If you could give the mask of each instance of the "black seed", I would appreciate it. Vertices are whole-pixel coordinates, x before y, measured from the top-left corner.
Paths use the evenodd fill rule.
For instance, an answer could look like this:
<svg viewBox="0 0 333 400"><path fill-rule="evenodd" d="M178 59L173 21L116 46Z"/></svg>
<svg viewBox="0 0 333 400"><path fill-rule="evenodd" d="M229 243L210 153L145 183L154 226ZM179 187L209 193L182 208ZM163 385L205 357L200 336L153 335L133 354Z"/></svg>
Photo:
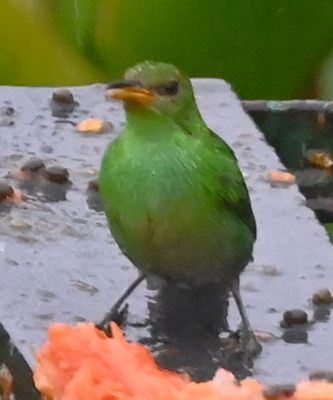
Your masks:
<svg viewBox="0 0 333 400"><path fill-rule="evenodd" d="M78 104L74 99L73 94L67 89L59 89L53 92L51 102L50 101L51 112L54 117L63 118L67 118L69 114L73 112L75 108Z"/></svg>
<svg viewBox="0 0 333 400"><path fill-rule="evenodd" d="M8 184L5 182L0 182L0 201L3 201L7 199L8 198L13 196L14 192L13 188Z"/></svg>
<svg viewBox="0 0 333 400"><path fill-rule="evenodd" d="M66 89L57 89L59 90L55 90L52 94L52 100L57 103L68 104L73 104L75 103L73 94L72 94L70 90Z"/></svg>
<svg viewBox="0 0 333 400"><path fill-rule="evenodd" d="M40 159L33 157L21 166L21 170L24 171L36 172L41 169L44 168L45 168L45 166L44 162Z"/></svg>
<svg viewBox="0 0 333 400"><path fill-rule="evenodd" d="M51 166L46 169L44 173L45 174L45 178L51 182L62 184L69 182L69 173L67 169L63 167L57 166Z"/></svg>
<svg viewBox="0 0 333 400"><path fill-rule="evenodd" d="M282 327L291 327L297 325L303 325L307 323L308 321L308 316L306 312L300 309L293 309L285 312L283 315Z"/></svg>

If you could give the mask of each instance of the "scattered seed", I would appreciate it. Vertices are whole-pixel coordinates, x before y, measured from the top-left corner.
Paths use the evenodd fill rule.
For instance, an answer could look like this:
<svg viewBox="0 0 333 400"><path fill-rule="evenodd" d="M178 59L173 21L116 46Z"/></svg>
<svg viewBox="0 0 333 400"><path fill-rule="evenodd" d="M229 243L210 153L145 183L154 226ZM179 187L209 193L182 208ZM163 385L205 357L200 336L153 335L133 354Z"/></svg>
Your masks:
<svg viewBox="0 0 333 400"><path fill-rule="evenodd" d="M8 199L13 197L14 195L14 189L10 185L5 182L0 182L0 202Z"/></svg>
<svg viewBox="0 0 333 400"><path fill-rule="evenodd" d="M52 94L52 100L53 100L58 103L72 104L75 103L74 98L74 97L71 91L67 89L56 89Z"/></svg>
<svg viewBox="0 0 333 400"><path fill-rule="evenodd" d="M271 171L268 178L272 185L273 184L279 184L290 185L295 183L296 179L295 175L292 174L288 172L282 171Z"/></svg>
<svg viewBox="0 0 333 400"><path fill-rule="evenodd" d="M329 289L328 288L324 288L317 291L313 294L312 300L313 304L317 305L322 304L328 304L332 303L333 299L332 295Z"/></svg>
<svg viewBox="0 0 333 400"><path fill-rule="evenodd" d="M52 94L52 98L50 103L52 115L59 118L66 117L72 112L73 112L75 108L78 104L74 99L74 97L70 90L66 89L56 89Z"/></svg>
<svg viewBox="0 0 333 400"><path fill-rule="evenodd" d="M108 121L102 119L94 118L91 118L84 120L78 124L76 128L78 132L83 133L94 133L99 134L111 131L113 127L111 123Z"/></svg>
<svg viewBox="0 0 333 400"><path fill-rule="evenodd" d="M36 172L43 168L45 168L45 164L44 164L43 160L40 159L35 157L33 157L30 159L21 166L21 171L27 172L26 171L32 172Z"/></svg>
<svg viewBox="0 0 333 400"><path fill-rule="evenodd" d="M25 200L26 200L26 196L19 190L15 189L15 191L12 186L11 186L5 182L0 182L0 202L7 201L14 203L19 203Z"/></svg>
<svg viewBox="0 0 333 400"><path fill-rule="evenodd" d="M44 174L46 179L54 183L63 184L69 182L69 173L67 169L63 167L59 166L51 166L47 168L46 167Z"/></svg>
<svg viewBox="0 0 333 400"><path fill-rule="evenodd" d="M286 311L283 315L283 320L281 323L283 328L284 327L291 327L297 325L303 325L307 323L308 321L308 316L306 312L300 309L294 309Z"/></svg>
<svg viewBox="0 0 333 400"><path fill-rule="evenodd" d="M21 166L20 170L15 172L13 175L13 177L21 181L28 181L32 179L36 179L39 175L37 174L43 170L44 170L45 166L44 162L40 159L35 157L33 157L27 161Z"/></svg>

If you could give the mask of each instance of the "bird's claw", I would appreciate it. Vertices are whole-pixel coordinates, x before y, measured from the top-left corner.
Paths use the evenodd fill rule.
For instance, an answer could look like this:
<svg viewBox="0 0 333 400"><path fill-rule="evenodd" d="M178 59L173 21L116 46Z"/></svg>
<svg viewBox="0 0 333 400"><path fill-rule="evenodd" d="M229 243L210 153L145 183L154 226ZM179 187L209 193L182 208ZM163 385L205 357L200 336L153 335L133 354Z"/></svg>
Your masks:
<svg viewBox="0 0 333 400"><path fill-rule="evenodd" d="M128 312L128 305L127 303L121 308L111 308L111 310L105 314L104 318L100 322L95 324L96 327L102 331L108 336L111 337L112 335L110 322L114 322L119 326L123 326L125 323L127 318Z"/></svg>

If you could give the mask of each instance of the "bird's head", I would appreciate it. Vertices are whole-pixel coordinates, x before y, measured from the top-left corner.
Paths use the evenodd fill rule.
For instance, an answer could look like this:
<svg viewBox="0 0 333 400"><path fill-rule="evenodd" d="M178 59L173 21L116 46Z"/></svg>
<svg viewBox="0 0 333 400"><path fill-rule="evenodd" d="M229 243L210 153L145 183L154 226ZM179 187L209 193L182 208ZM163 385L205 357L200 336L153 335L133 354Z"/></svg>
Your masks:
<svg viewBox="0 0 333 400"><path fill-rule="evenodd" d="M125 102L125 106L128 110L140 108L147 108L171 118L179 122L179 119L190 118L195 114L199 114L194 98L193 90L190 80L177 68L174 65L161 62L147 61L130 68L126 71L124 79L111 83L108 87L110 96L114 98Z"/></svg>

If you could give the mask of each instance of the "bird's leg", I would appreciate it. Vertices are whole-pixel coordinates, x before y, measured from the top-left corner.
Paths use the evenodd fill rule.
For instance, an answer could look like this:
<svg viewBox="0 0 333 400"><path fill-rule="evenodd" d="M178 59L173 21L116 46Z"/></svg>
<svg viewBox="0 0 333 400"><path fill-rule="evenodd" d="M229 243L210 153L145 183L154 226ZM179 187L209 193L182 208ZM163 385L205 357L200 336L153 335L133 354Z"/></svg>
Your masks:
<svg viewBox="0 0 333 400"><path fill-rule="evenodd" d="M243 329L242 346L246 355L252 357L257 355L261 352L262 348L261 344L258 342L252 329L246 312L245 307L241 298L239 283L239 279L237 278L232 282L231 287L231 292L233 296L240 314L242 321Z"/></svg>
<svg viewBox="0 0 333 400"><path fill-rule="evenodd" d="M96 324L96 327L104 331L108 334L110 334L110 322L119 319L119 315L122 314L123 310L119 310L123 303L128 298L141 282L145 279L145 274L141 273L131 284L118 299L106 314L100 322Z"/></svg>

